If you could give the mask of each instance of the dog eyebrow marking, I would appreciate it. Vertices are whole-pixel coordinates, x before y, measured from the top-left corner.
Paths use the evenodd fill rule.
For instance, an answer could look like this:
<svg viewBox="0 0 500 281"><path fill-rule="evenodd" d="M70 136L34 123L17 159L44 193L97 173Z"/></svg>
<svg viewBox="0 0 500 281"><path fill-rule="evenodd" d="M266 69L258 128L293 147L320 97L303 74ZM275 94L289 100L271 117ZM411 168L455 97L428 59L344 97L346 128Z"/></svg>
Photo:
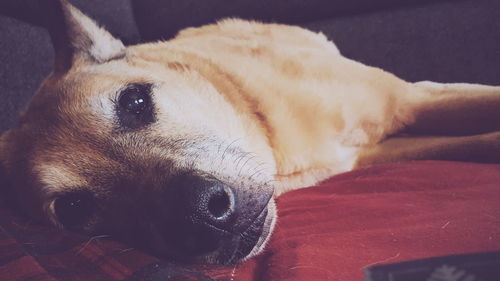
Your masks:
<svg viewBox="0 0 500 281"><path fill-rule="evenodd" d="M86 186L87 182L84 178L70 170L66 167L55 164L41 164L33 168L35 173L38 174L42 187L45 191L50 193L62 191L67 187L82 186Z"/></svg>

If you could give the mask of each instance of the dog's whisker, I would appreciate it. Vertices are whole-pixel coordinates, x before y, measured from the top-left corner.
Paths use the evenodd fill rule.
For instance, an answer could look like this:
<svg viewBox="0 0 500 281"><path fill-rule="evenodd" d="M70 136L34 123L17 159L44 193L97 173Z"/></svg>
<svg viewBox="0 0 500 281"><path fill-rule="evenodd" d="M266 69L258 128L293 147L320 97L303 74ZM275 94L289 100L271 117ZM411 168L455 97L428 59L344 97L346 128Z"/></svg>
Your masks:
<svg viewBox="0 0 500 281"><path fill-rule="evenodd" d="M237 171L239 168L239 166L242 160L251 156L252 156L256 158L257 157L255 153L249 152L242 152L241 155L236 162L236 164L235 166ZM241 170L240 168L238 175L242 174L241 173ZM246 164L243 164L242 167L243 169L243 166Z"/></svg>
<svg viewBox="0 0 500 281"><path fill-rule="evenodd" d="M99 235L91 237L90 237L88 241L76 252L76 255L78 255L82 253L85 248L93 242L99 239L105 238L109 238L111 236L109 235Z"/></svg>
<svg viewBox="0 0 500 281"><path fill-rule="evenodd" d="M221 156L221 161L220 165L222 165L223 160L224 162L225 156L230 147L238 141L242 139L240 138L238 138L232 141L232 142L228 144Z"/></svg>
<svg viewBox="0 0 500 281"><path fill-rule="evenodd" d="M259 165L252 170L256 171L248 178L251 179L255 176L255 175L260 174L269 168L263 166L266 166L262 164L263 165ZM257 169L259 170L256 170Z"/></svg>
<svg viewBox="0 0 500 281"><path fill-rule="evenodd" d="M241 161L242 160L250 154L249 152L240 152L238 156L235 158L234 163L235 161L235 166L238 167Z"/></svg>
<svg viewBox="0 0 500 281"><path fill-rule="evenodd" d="M241 161L241 160L245 158L245 155L241 155L239 156L238 156L234 162L235 162L235 168L237 169L239 164Z"/></svg>
<svg viewBox="0 0 500 281"><path fill-rule="evenodd" d="M122 249L118 252L120 253L123 253L131 251L135 249L136 248L125 248L127 249Z"/></svg>
<svg viewBox="0 0 500 281"><path fill-rule="evenodd" d="M239 174L241 174L241 172L243 169L249 162L257 157L258 156L254 155L247 158L247 159L242 165L240 169Z"/></svg>

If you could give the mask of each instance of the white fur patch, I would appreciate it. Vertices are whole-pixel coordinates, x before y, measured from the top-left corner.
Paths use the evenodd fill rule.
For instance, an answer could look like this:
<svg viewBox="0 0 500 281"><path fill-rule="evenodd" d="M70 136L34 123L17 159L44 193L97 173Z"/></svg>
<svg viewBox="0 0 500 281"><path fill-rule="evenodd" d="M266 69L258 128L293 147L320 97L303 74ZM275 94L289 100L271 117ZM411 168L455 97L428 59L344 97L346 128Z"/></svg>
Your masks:
<svg viewBox="0 0 500 281"><path fill-rule="evenodd" d="M35 168L35 172L37 173L39 177L43 187L46 194L50 194L61 190L68 187L84 186L87 183L84 179L72 172L64 166L55 165L51 164L44 164Z"/></svg>

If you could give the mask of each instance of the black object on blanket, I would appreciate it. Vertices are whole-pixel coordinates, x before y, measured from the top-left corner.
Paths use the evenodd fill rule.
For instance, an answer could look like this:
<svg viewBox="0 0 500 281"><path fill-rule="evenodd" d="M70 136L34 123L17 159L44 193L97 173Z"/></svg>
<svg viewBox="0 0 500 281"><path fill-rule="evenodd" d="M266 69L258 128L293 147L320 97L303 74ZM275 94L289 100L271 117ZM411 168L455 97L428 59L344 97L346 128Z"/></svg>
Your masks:
<svg viewBox="0 0 500 281"><path fill-rule="evenodd" d="M370 267L365 269L365 280L368 281L496 281L500 280L500 252L490 252L486 253L481 253L473 254L448 256L418 260L393 264L376 266Z"/></svg>

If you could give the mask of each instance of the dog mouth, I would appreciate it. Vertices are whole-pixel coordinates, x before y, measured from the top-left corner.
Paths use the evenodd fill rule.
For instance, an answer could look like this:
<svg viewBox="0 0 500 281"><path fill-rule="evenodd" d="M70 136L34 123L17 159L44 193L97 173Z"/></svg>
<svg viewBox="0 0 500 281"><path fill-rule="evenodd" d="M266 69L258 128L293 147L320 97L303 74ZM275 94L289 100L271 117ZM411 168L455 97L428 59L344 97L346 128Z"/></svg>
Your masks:
<svg viewBox="0 0 500 281"><path fill-rule="evenodd" d="M148 230L145 229L149 234L147 239L141 238L142 243L136 240L135 242L142 245L140 247L145 249L152 254L161 258L171 259L185 263L231 265L250 258L260 253L270 238L273 229L277 218L275 204L272 198L267 205L258 214L249 225L242 230L236 232L226 230L209 224L193 225L180 225L176 231L169 230L167 235L165 231L160 230L157 225L151 224Z"/></svg>
<svg viewBox="0 0 500 281"><path fill-rule="evenodd" d="M265 243L270 233L268 226L266 230L266 220L269 214L268 208L266 207L248 228L239 235L240 239L239 244L235 251L233 255L230 259L226 261L221 262L231 264L244 259L252 257L252 252L256 252L254 255L258 253Z"/></svg>
<svg viewBox="0 0 500 281"><path fill-rule="evenodd" d="M270 238L276 220L275 207L272 203L265 207L249 226L244 230L239 233L233 233L226 237L224 237L218 241L218 248L214 251L208 254L198 256L194 258L195 262L215 264L221 264L230 265L250 258L260 253Z"/></svg>

